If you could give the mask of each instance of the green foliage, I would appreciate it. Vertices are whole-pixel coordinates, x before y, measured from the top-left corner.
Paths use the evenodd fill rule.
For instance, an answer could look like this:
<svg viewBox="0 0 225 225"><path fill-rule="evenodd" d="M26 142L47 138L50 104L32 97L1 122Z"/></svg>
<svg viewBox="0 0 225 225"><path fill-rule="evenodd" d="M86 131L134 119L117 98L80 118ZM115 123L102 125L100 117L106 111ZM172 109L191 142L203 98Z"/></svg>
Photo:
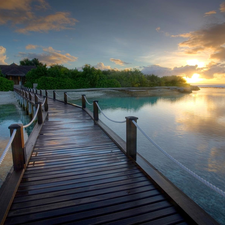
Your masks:
<svg viewBox="0 0 225 225"><path fill-rule="evenodd" d="M54 65L50 66L49 70L48 68L47 76L51 77L60 78L66 78L70 76L70 70L67 68L61 65Z"/></svg>
<svg viewBox="0 0 225 225"><path fill-rule="evenodd" d="M47 70L46 66L37 66L37 68L35 69L30 70L26 75L26 79L24 87L25 86L31 88L33 87L33 83L38 83L38 79L43 76L47 76L48 68Z"/></svg>
<svg viewBox="0 0 225 225"><path fill-rule="evenodd" d="M174 76L165 76L161 78L162 82L165 86L184 86L186 84L186 80L183 78L178 76L172 75Z"/></svg>
<svg viewBox="0 0 225 225"><path fill-rule="evenodd" d="M20 65L27 66L47 66L42 63L36 58L35 58L31 60L30 60L27 58L24 59L20 61Z"/></svg>
<svg viewBox="0 0 225 225"><path fill-rule="evenodd" d="M0 68L0 77L5 77L5 76L2 72Z"/></svg>
<svg viewBox="0 0 225 225"><path fill-rule="evenodd" d="M46 77L42 77L38 79L38 84L37 88L40 89L74 89L74 81L72 79L68 78L62 78Z"/></svg>
<svg viewBox="0 0 225 225"><path fill-rule="evenodd" d="M37 68L32 70L27 73L26 78L25 87L32 87L34 82L39 84L37 88L42 89L64 89L95 88L120 87L143 87L166 86L183 86L187 85L185 80L181 77L177 76L169 76L161 78L153 74L149 75L144 75L141 71L137 69L127 70L112 70L102 71L91 66L87 64L83 67L83 71L79 71L76 69L71 70L61 65L53 65L49 68L41 63ZM27 58L20 62L25 64L34 63L38 64L38 59L28 60Z"/></svg>
<svg viewBox="0 0 225 225"><path fill-rule="evenodd" d="M3 77L0 77L0 91L12 91L13 89L14 82Z"/></svg>

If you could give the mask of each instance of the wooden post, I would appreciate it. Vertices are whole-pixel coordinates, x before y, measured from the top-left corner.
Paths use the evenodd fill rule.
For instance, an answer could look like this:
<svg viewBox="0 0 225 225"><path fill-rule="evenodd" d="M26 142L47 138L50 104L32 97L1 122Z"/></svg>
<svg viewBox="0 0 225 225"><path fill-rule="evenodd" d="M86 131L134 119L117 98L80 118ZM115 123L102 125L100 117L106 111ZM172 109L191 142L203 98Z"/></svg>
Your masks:
<svg viewBox="0 0 225 225"><path fill-rule="evenodd" d="M67 104L67 92L64 92L64 103Z"/></svg>
<svg viewBox="0 0 225 225"><path fill-rule="evenodd" d="M38 116L37 114L38 120L38 124L42 124L43 122L42 109L42 103L40 102L36 103L39 105Z"/></svg>
<svg viewBox="0 0 225 225"><path fill-rule="evenodd" d="M96 103L98 103L98 101L96 100L94 101L93 102L93 114L94 120L98 121L98 108Z"/></svg>
<svg viewBox="0 0 225 225"><path fill-rule="evenodd" d="M38 98L36 93L35 95L35 104L39 103L38 102Z"/></svg>
<svg viewBox="0 0 225 225"><path fill-rule="evenodd" d="M31 102L32 98L31 93L29 91L29 99Z"/></svg>
<svg viewBox="0 0 225 225"><path fill-rule="evenodd" d="M126 149L127 155L136 160L137 148L137 129L135 125L134 125L132 121L138 122L137 121L138 117L129 116L131 117L126 117Z"/></svg>
<svg viewBox="0 0 225 225"><path fill-rule="evenodd" d="M86 108L86 104L85 97L87 95L83 94L82 97L82 109L85 109Z"/></svg>
<svg viewBox="0 0 225 225"><path fill-rule="evenodd" d="M38 90L37 92L37 88L35 92L37 95Z"/></svg>
<svg viewBox="0 0 225 225"><path fill-rule="evenodd" d="M31 120L33 118L34 114L33 104L31 102L30 104L31 110L30 114Z"/></svg>
<svg viewBox="0 0 225 225"><path fill-rule="evenodd" d="M42 96L42 90L40 88L40 96Z"/></svg>
<svg viewBox="0 0 225 225"><path fill-rule="evenodd" d="M57 99L56 98L56 94L54 89L53 94L53 100Z"/></svg>
<svg viewBox="0 0 225 225"><path fill-rule="evenodd" d="M45 95L47 98L48 94L47 90L45 90L45 91Z"/></svg>
<svg viewBox="0 0 225 225"><path fill-rule="evenodd" d="M23 125L21 124L13 124L9 126L10 132L10 137L12 134L14 129L17 129L16 134L13 141L11 145L12 149L12 153L13 161L14 170L17 171L22 170L24 167L25 162L24 147L24 140L23 129Z"/></svg>
<svg viewBox="0 0 225 225"><path fill-rule="evenodd" d="M46 113L48 110L48 100L47 96L44 96L44 98L46 98L44 106Z"/></svg>
<svg viewBox="0 0 225 225"><path fill-rule="evenodd" d="M26 114L29 115L29 102L27 98L26 97L25 102L26 106L25 107Z"/></svg>

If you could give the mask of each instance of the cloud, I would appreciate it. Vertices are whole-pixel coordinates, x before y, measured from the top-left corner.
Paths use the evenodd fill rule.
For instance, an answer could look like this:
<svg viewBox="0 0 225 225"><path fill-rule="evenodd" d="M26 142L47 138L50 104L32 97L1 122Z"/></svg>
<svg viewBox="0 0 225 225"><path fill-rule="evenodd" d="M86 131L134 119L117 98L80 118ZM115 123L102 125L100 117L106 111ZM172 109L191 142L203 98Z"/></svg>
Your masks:
<svg viewBox="0 0 225 225"><path fill-rule="evenodd" d="M223 47L218 48L213 54L210 55L212 56L209 58L213 59L216 59L222 61L224 61L225 59L225 48Z"/></svg>
<svg viewBox="0 0 225 225"><path fill-rule="evenodd" d="M52 47L47 47L49 48L43 48L43 51L45 52L39 53L25 53L21 52L19 53L19 57L23 59L23 58L34 59L32 58L37 58L43 63L48 65L59 64L65 64L69 62L73 62L77 60L78 58L69 54L70 53L62 54L61 51L53 49Z"/></svg>
<svg viewBox="0 0 225 225"><path fill-rule="evenodd" d="M17 32L25 34L29 32L46 32L52 30L59 31L65 29L69 29L76 24L77 20L71 17L69 12L57 12L54 14L50 14L43 16L39 16L35 12L41 9L45 10L50 7L45 0L23 0L19 1L15 0L0 0L0 25L7 24L11 24L13 28Z"/></svg>
<svg viewBox="0 0 225 225"><path fill-rule="evenodd" d="M21 1L15 0L0 0L0 9L7 10L23 10L25 11L30 10L30 6L31 0L19 0Z"/></svg>
<svg viewBox="0 0 225 225"><path fill-rule="evenodd" d="M29 31L36 32L46 32L50 30L54 30L59 31L65 29L70 29L72 25L73 27L77 21L78 22L76 19L70 17L70 13L66 12L57 12L57 13L36 19L37 20L31 20L24 28L20 28L16 30L17 32L22 33L28 33Z"/></svg>
<svg viewBox="0 0 225 225"><path fill-rule="evenodd" d="M221 12L225 12L225 2L224 2L220 4L220 10Z"/></svg>
<svg viewBox="0 0 225 225"><path fill-rule="evenodd" d="M189 33L189 39L179 44L182 47L186 47L191 49L200 47L204 50L209 48L211 49L215 49L219 47L224 44L225 44L225 23L220 23L222 24L215 24L210 26L209 28L196 31Z"/></svg>
<svg viewBox="0 0 225 225"><path fill-rule="evenodd" d="M225 64L221 63L213 63L213 62L209 64L201 71L201 76L207 79L211 79L215 77L217 76L215 75L222 75L222 77L225 77Z"/></svg>
<svg viewBox="0 0 225 225"><path fill-rule="evenodd" d="M158 28L157 26L156 31L159 32L161 28L159 26Z"/></svg>
<svg viewBox="0 0 225 225"><path fill-rule="evenodd" d="M203 15L208 16L212 15L217 13L216 12L215 10L214 10L212 11L207 12Z"/></svg>
<svg viewBox="0 0 225 225"><path fill-rule="evenodd" d="M153 65L145 67L142 70L143 73L146 74L153 74L161 77L163 76L167 76L174 75L172 69L166 67L162 67L158 65Z"/></svg>
<svg viewBox="0 0 225 225"><path fill-rule="evenodd" d="M114 63L119 65L124 66L124 64L130 64L130 63L125 62L119 59L110 58L110 61L114 62Z"/></svg>
<svg viewBox="0 0 225 225"><path fill-rule="evenodd" d="M156 75L160 77L167 76L175 75L180 76L192 77L193 74L199 72L199 69L197 65L193 66L188 65L179 67L174 67L173 69L166 67L162 67L158 65L150 65L152 66L144 67L142 70L143 73L146 74L152 74Z"/></svg>
<svg viewBox="0 0 225 225"><path fill-rule="evenodd" d="M201 78L209 79L218 78L225 78L225 63L218 63L212 62L207 65L207 66L199 68L196 64L195 66L187 65L179 67L170 68L166 67L162 67L158 65L152 65L147 67L143 67L142 72L145 74L152 74L156 75L160 77L174 75L185 77L192 77L195 73L199 74Z"/></svg>
<svg viewBox="0 0 225 225"><path fill-rule="evenodd" d="M2 46L0 46L0 64L6 65L7 63L5 61L7 58L5 54L6 52L6 48L5 48Z"/></svg>
<svg viewBox="0 0 225 225"><path fill-rule="evenodd" d="M39 46L30 44L26 46L27 51L28 50L31 49L35 49Z"/></svg>
<svg viewBox="0 0 225 225"><path fill-rule="evenodd" d="M108 70L113 69L109 66L105 66L104 63L101 62L94 66L96 69L104 70Z"/></svg>

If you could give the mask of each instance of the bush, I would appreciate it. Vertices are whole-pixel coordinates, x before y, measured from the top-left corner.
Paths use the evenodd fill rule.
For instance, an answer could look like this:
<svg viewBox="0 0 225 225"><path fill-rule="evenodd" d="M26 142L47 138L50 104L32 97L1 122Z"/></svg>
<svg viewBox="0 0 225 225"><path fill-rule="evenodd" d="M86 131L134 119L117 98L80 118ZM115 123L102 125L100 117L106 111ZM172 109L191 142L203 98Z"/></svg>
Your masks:
<svg viewBox="0 0 225 225"><path fill-rule="evenodd" d="M0 78L0 91L12 91L13 89L14 82L5 78L1 77Z"/></svg>
<svg viewBox="0 0 225 225"><path fill-rule="evenodd" d="M74 81L72 79L66 78L67 79L63 78L46 77L42 77L38 79L38 84L37 89L46 89L44 90L51 89L73 89L75 88Z"/></svg>

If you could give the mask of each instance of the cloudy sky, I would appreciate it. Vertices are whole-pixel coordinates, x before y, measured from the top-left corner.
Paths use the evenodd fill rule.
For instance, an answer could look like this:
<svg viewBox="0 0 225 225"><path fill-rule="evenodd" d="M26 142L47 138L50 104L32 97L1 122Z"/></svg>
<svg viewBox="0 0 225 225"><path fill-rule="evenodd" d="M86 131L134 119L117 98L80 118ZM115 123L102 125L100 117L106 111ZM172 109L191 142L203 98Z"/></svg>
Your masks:
<svg viewBox="0 0 225 225"><path fill-rule="evenodd" d="M36 58L48 65L60 64L70 68L80 68L87 63L100 69L122 69L137 68L146 74L154 74L159 76L178 75L185 77L191 83L225 83L225 1L213 0L86 0L0 0L0 64L10 64L14 62L18 64L20 60L27 58L31 59Z"/></svg>

